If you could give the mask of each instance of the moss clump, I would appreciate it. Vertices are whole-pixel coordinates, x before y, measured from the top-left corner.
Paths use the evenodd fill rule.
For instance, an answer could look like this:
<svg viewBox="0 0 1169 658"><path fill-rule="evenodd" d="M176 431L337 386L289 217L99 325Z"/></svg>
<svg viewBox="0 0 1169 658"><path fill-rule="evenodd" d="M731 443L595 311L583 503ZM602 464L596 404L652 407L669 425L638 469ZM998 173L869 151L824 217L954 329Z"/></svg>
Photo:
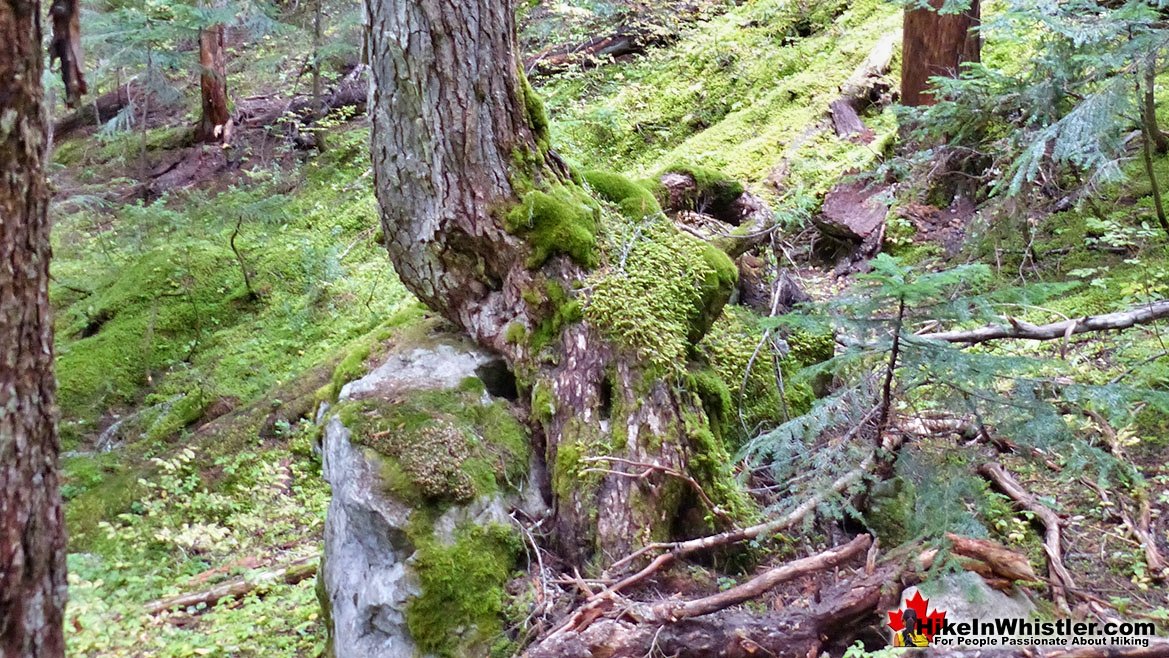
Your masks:
<svg viewBox="0 0 1169 658"><path fill-rule="evenodd" d="M547 153L550 147L550 124L544 104L527 79L526 75L521 67L518 73L518 77L523 103L529 124L541 153Z"/></svg>
<svg viewBox="0 0 1169 658"><path fill-rule="evenodd" d="M557 447L555 464L551 476L551 484L553 490L560 499L568 499L578 487L580 480L580 471L585 453L584 447L575 441L566 440L562 438Z"/></svg>
<svg viewBox="0 0 1169 658"><path fill-rule="evenodd" d="M418 575L421 593L407 605L406 620L412 638L423 653L444 658L455 658L466 655L470 646L490 646L493 640L503 632L502 619L505 597L504 587L522 549L521 539L513 528L496 524L481 526L466 524L456 527L453 544L444 544L428 529L411 533L417 549L413 565Z"/></svg>
<svg viewBox="0 0 1169 658"><path fill-rule="evenodd" d="M609 249L623 257L615 270L597 274L588 281L593 291L585 310L585 316L618 344L635 351L659 372L676 371L686 362L690 347L701 337L711 319L719 313L737 279L737 271L725 255L720 256L705 243L678 231L668 219L659 214L638 226L614 227Z"/></svg>
<svg viewBox="0 0 1169 658"><path fill-rule="evenodd" d="M536 269L556 254L564 254L583 267L591 269L597 265L596 238L600 213L600 208L593 199L579 187L557 183L540 190L534 190L525 194L520 203L510 210L504 218L505 228L511 233L524 236L532 246L533 252L527 263L528 268Z"/></svg>
<svg viewBox="0 0 1169 658"><path fill-rule="evenodd" d="M544 318L532 333L530 344L533 351L537 352L558 337L564 327L580 321L584 316L579 302L571 298L566 290L557 282L551 281L546 284L544 297L532 296L537 306L541 307Z"/></svg>
<svg viewBox="0 0 1169 658"><path fill-rule="evenodd" d="M547 422L551 420L555 413L555 404L550 384L542 380L536 382L533 388L531 402L532 415L535 420L542 422Z"/></svg>
<svg viewBox="0 0 1169 658"><path fill-rule="evenodd" d="M864 519L867 526L875 532L882 542L892 546L898 546L913 538L912 533L916 531L915 512L917 508L917 501L915 488L911 481L898 477L874 487L870 503L866 511Z"/></svg>
<svg viewBox="0 0 1169 658"><path fill-rule="evenodd" d="M700 312L696 314L691 323L689 338L693 344L697 342L709 331L711 326L721 313L725 304L738 282L738 268L726 253L715 247L708 244L704 249L702 255L706 273L700 284Z"/></svg>
<svg viewBox="0 0 1169 658"><path fill-rule="evenodd" d="M735 480L731 467L733 461L724 440L699 415L685 414L683 420L692 451L688 465L690 472L718 508L726 515L740 523L752 521L757 511L744 489ZM713 527L714 515L709 513L706 517L707 526Z"/></svg>
<svg viewBox="0 0 1169 658"><path fill-rule="evenodd" d="M505 339L508 344L521 344L525 342L528 334L526 327L521 322L512 322L507 327L505 331Z"/></svg>
<svg viewBox="0 0 1169 658"><path fill-rule="evenodd" d="M686 164L676 163L662 170L661 175L670 174L679 174L686 175L694 179L696 186L695 197L693 201L695 207L712 209L716 213L726 209L744 193L745 189L742 183L716 170Z"/></svg>
<svg viewBox="0 0 1169 658"><path fill-rule="evenodd" d="M803 333L795 333L787 339L791 349L780 365L784 380L784 390L781 396L770 358L764 353L755 359L748 374L747 368L763 336L758 317L745 308L733 307L720 317L698 347L699 352L730 390L733 405L742 415L742 419L725 425L730 440L743 440L759 427L776 425L783 420L785 408L789 418L808 412L816 396L811 383L797 376L802 368L831 358L834 347L831 336L814 336Z"/></svg>
<svg viewBox="0 0 1169 658"><path fill-rule="evenodd" d="M344 385L364 375L366 371L365 362L369 357L372 350L372 345L364 344L353 349L340 361L334 370L330 382L327 401L334 402L336 401Z"/></svg>
<svg viewBox="0 0 1169 658"><path fill-rule="evenodd" d="M629 178L616 173L598 170L592 170L583 172L583 177L591 190L600 198L617 206L622 214L633 221L638 221L648 216L654 216L662 214L662 209L657 199L649 188L638 183Z"/></svg>
<svg viewBox="0 0 1169 658"><path fill-rule="evenodd" d="M734 409L733 395L726 381L712 368L696 369L688 373L688 388L696 393L702 401L702 405L709 421L710 427L717 437L722 438L726 436L726 429L732 421Z"/></svg>
<svg viewBox="0 0 1169 658"><path fill-rule="evenodd" d="M527 433L502 400L485 405L480 402L481 392L469 386L449 391L418 391L392 403L370 400L343 403L338 412L343 422L352 432L354 442L373 450L380 458L383 485L389 494L409 502L466 502L478 496L519 484L526 475L529 449Z"/></svg>

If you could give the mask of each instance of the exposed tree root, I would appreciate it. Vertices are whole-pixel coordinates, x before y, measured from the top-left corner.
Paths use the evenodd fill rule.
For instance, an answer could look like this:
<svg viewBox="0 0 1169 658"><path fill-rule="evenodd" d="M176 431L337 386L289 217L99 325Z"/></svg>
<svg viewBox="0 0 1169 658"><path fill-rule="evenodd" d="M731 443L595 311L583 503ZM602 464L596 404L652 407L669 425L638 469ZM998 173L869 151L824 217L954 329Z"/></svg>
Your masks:
<svg viewBox="0 0 1169 658"><path fill-rule="evenodd" d="M1128 311L1068 320L1044 325L1033 325L1014 318L1008 318L1008 325L994 325L972 330L922 334L920 338L972 345L1000 339L1023 339L1040 341L1066 339L1073 335L1084 333L1125 329L1169 317L1169 300L1159 300Z"/></svg>
<svg viewBox="0 0 1169 658"><path fill-rule="evenodd" d="M599 656L614 658L641 658L648 655L666 655L678 658L771 656L801 658L819 653L829 636L841 637L899 594L902 567L889 564L870 573L861 570L854 577L819 588L809 606L758 614L727 608L759 596L781 582L827 570L864 557L872 542L866 534L838 548L781 566L729 591L688 602L668 600L652 604L631 603L614 599L604 611L598 611L584 627L563 629L549 636L525 654L529 658L579 658ZM885 591L889 584L895 584L896 592Z"/></svg>
<svg viewBox="0 0 1169 658"><path fill-rule="evenodd" d="M1062 562L1062 522L1056 513L1041 503L1029 492L1000 464L992 462L979 467L978 472L1007 496L1038 517L1045 529L1044 550L1047 557L1050 582L1054 601L1060 610L1066 614L1071 614L1067 595L1076 589L1073 578Z"/></svg>

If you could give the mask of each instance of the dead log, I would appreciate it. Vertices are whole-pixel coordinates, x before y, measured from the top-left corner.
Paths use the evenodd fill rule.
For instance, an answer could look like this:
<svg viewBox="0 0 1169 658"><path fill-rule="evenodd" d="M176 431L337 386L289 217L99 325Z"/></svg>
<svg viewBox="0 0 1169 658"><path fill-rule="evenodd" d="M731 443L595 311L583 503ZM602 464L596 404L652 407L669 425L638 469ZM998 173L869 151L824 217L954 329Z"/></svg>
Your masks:
<svg viewBox="0 0 1169 658"><path fill-rule="evenodd" d="M551 75L565 70L577 63L586 68L601 58L616 58L641 54L653 46L666 45L674 39L674 35L665 33L642 26L621 25L610 34L593 37L579 43L553 47L526 59L525 68L528 76L533 78Z"/></svg>
<svg viewBox="0 0 1169 658"><path fill-rule="evenodd" d="M202 605L211 606L226 598L239 598L254 592L266 590L272 583L296 584L316 575L320 560L319 556L314 555L296 560L285 565L239 578L226 582L204 591L180 595L147 603L145 607L146 614L157 615L170 610L186 608Z"/></svg>
<svg viewBox="0 0 1169 658"><path fill-rule="evenodd" d="M716 181L701 187L693 174L683 171L664 173L659 179L662 189L659 200L664 209L681 229L713 244L735 259L767 240L775 226L775 214L764 200L745 190L738 182Z"/></svg>
<svg viewBox="0 0 1169 658"><path fill-rule="evenodd" d="M921 334L919 338L971 345L1002 339L1021 339L1042 341L1066 339L1078 334L1103 331L1127 329L1140 324L1145 324L1169 317L1169 300L1159 300L1128 311L1074 319L1043 325L1034 325L1015 318L1007 318L1008 325L993 325L977 329Z"/></svg>
<svg viewBox="0 0 1169 658"><path fill-rule="evenodd" d="M963 566L989 579L1000 579L1012 583L1016 581L1036 582L1042 580L1034 571L1027 557L993 541L965 537L946 532L946 538L950 541L952 553L964 558ZM970 565L971 561L977 565Z"/></svg>
<svg viewBox="0 0 1169 658"><path fill-rule="evenodd" d="M80 0L53 0L50 11L53 27L50 48L50 66L55 62L59 62L62 81L66 92L66 105L70 108L75 108L79 105L81 97L89 91L83 75L80 22Z"/></svg>
<svg viewBox="0 0 1169 658"><path fill-rule="evenodd" d="M829 104L829 113L837 136L843 138L847 137L863 143L871 143L875 138L875 133L865 125L856 109L846 99L838 99Z"/></svg>
<svg viewBox="0 0 1169 658"><path fill-rule="evenodd" d="M840 87L840 100L844 100L854 109L861 112L872 106L881 104L892 89L892 82L888 77L895 50L902 37L901 31L898 30L883 37L870 52L862 63Z"/></svg>
<svg viewBox="0 0 1169 658"><path fill-rule="evenodd" d="M56 122L54 126L54 139L58 141L84 126L91 125L97 126L106 122L113 118L130 103L131 95L141 93L139 86L126 84L119 87L79 106L77 110Z"/></svg>

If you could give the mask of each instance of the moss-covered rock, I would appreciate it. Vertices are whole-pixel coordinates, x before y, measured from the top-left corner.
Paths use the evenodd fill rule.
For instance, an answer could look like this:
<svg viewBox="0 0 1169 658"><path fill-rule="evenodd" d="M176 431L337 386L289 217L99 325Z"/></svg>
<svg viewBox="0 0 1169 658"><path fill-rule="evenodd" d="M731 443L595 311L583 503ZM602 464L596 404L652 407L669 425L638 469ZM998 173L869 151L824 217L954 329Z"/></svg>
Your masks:
<svg viewBox="0 0 1169 658"><path fill-rule="evenodd" d="M387 493L407 502L442 502L463 503L521 482L526 474L530 450L526 430L514 417L505 401L482 402L482 391L469 387L461 390L412 391L393 401L370 399L339 404L337 413L350 431L354 442L373 451L381 465L381 479Z"/></svg>
<svg viewBox="0 0 1169 658"><path fill-rule="evenodd" d="M469 523L457 526L451 543L442 542L430 528L416 522L413 536L417 550L413 559L420 586L420 593L406 607L406 621L412 638L423 653L444 658L459 658L489 655L495 642L503 633L502 616L506 595L504 588L522 550L522 541L514 526L496 524L478 525Z"/></svg>

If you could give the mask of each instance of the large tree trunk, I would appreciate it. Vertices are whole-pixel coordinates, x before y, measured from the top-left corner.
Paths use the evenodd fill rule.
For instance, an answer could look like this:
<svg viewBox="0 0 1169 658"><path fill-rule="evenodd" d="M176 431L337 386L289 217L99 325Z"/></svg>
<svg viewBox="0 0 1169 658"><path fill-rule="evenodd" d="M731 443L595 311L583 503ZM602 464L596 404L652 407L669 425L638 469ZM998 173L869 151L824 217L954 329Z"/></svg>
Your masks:
<svg viewBox="0 0 1169 658"><path fill-rule="evenodd" d="M196 138L204 142L228 141L230 119L228 107L226 77L225 28L223 24L216 24L201 30L199 38L200 48L202 115Z"/></svg>
<svg viewBox="0 0 1169 658"><path fill-rule="evenodd" d="M980 61L980 38L976 30L980 20L980 0L970 0L970 9L959 14L942 14L938 12L946 0L930 0L930 8L907 9L904 17L901 101L903 105L914 107L934 104L937 100L929 90L931 77L957 77L962 63Z"/></svg>
<svg viewBox="0 0 1169 658"><path fill-rule="evenodd" d="M504 355L514 368L523 394L532 402L532 414L551 474L558 549L578 565L597 553L619 556L644 541L668 537L691 497L684 477L690 466L700 452L698 437L710 435L700 398L680 385L679 377L652 372L630 350L608 338L602 328L565 309L588 302L585 278L610 267L602 250L589 251L597 235L566 224L551 231L553 239L542 242L507 224L518 207L533 225L553 221L538 208L540 200L569 199L568 211L600 214L601 208L549 146L544 110L523 77L516 46L513 5L510 0L367 0L372 91L372 154L387 246L401 280L425 303L465 329L476 341ZM703 298L702 316L717 313L730 293L729 286ZM597 454L626 460L623 465L587 461ZM630 471L630 475L584 471L590 468ZM655 464L647 472L629 464ZM695 342L705 329L699 328L689 339Z"/></svg>
<svg viewBox="0 0 1169 658"><path fill-rule="evenodd" d="M0 157L0 656L7 658L34 658L64 656L63 611L66 596L64 528L57 476L58 446L54 414L55 386L52 371L53 342L48 293L50 242L47 208L49 193L43 170L47 155L48 129L42 86L43 59L39 1L5 0L0 3Z"/></svg>

